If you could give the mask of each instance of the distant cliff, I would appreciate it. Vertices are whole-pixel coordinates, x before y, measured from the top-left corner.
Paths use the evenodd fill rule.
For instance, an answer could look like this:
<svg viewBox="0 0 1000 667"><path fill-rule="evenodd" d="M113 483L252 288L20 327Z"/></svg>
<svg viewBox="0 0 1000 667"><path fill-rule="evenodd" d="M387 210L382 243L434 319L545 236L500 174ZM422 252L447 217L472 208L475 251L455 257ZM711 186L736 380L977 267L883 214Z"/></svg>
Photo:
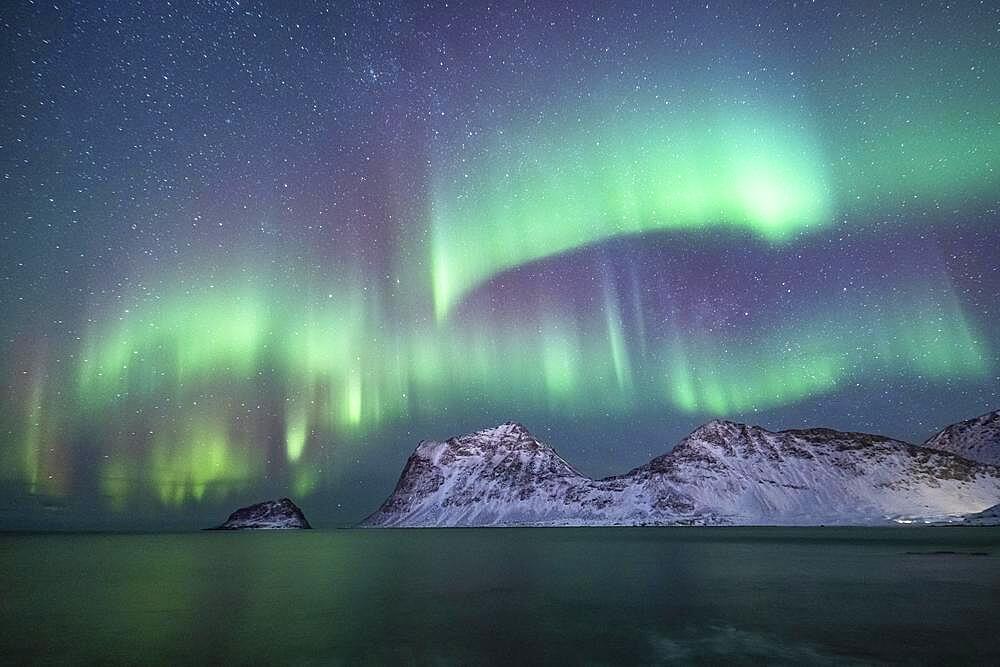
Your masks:
<svg viewBox="0 0 1000 667"><path fill-rule="evenodd" d="M681 441L673 450L624 475L595 480L580 474L552 449L536 440L523 426L512 422L441 442L422 441L408 460L393 494L361 525L387 527L449 526L593 525L869 525L950 519L982 510L1000 501L1000 468L971 461L951 453L913 445L881 436L819 428L773 432L754 426L718 420L703 425Z"/></svg>
<svg viewBox="0 0 1000 667"><path fill-rule="evenodd" d="M286 497L276 501L272 500L241 508L232 513L223 524L209 530L252 530L275 529L310 529L311 527L300 508Z"/></svg>

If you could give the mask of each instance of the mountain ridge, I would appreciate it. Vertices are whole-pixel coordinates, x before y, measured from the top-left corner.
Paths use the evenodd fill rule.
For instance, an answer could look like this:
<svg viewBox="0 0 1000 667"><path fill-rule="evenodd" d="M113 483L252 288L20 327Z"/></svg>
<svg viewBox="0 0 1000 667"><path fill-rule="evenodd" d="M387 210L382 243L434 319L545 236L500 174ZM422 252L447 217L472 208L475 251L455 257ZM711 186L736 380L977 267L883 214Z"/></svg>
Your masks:
<svg viewBox="0 0 1000 667"><path fill-rule="evenodd" d="M1000 468L937 449L922 447L880 435L815 428L776 431L725 420L712 420L692 431L671 450L623 474L597 479L584 476L550 447L539 441L521 424L512 421L440 442L423 440L408 459L394 491L378 510L361 522L365 526L647 525L805 525L824 524L865 525L940 520L980 511L1000 500Z"/></svg>
<svg viewBox="0 0 1000 667"><path fill-rule="evenodd" d="M923 447L948 451L972 460L993 465L1000 465L1000 409L970 419L949 425L924 442Z"/></svg>

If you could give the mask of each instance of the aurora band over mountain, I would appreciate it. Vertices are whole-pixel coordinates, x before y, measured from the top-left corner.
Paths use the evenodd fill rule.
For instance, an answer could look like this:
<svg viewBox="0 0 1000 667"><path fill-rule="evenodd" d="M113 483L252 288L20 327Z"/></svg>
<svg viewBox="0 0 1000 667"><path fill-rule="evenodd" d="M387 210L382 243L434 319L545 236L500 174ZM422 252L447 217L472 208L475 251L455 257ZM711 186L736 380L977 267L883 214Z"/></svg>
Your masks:
<svg viewBox="0 0 1000 667"><path fill-rule="evenodd" d="M310 72L328 71L313 48L294 52L309 61L286 71L276 61L238 84L220 85L198 59L144 80L152 89L100 110L86 106L69 79L86 76L126 90L135 82L101 58L13 89L16 123L49 123L35 135L63 139L29 145L13 130L1 142L13 151L4 279L0 492L54 516L83 498L123 519L134 509L220 507L238 492L350 499L342 512L360 515L420 428L459 432L502 416L581 428L556 446L583 449L582 462L601 472L644 458L646 444L599 452L597 428L637 430L633 443L674 440L714 416L780 425L836 422L911 440L996 402L1000 279L996 271L1000 77L993 23L939 10L878 41L866 28L900 18L883 7L870 19L770 51L740 21L716 27L727 35L725 54L679 42L660 29L611 70L557 44L478 63L475 80L454 70L346 67L335 91L305 99ZM542 62L555 75L540 82L503 72L500 62ZM185 87L199 84L169 106L149 101ZM445 63L451 45L414 62ZM66 114L53 116L49 100L60 100ZM204 89L229 99L215 108ZM31 60L60 69L71 60ZM210 108L189 115L191 99ZM447 42L443 23L428 30ZM466 44L465 59L482 55Z"/></svg>

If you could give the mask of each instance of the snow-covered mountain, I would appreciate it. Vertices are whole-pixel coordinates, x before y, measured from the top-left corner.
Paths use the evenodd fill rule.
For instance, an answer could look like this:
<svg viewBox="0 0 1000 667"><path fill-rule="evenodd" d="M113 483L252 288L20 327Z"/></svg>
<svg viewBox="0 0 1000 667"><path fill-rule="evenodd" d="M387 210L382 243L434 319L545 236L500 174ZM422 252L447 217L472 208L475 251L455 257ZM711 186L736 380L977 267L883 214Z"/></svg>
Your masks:
<svg viewBox="0 0 1000 667"><path fill-rule="evenodd" d="M1000 468L880 436L818 429L772 432L759 427L713 420L687 436L673 450L622 476L593 480L579 473L549 447L536 440L523 426L511 422L443 442L423 441L408 460L394 492L362 525L390 527L440 526L746 524L797 525L833 524L856 525L945 519L979 511L1000 501Z"/></svg>
<svg viewBox="0 0 1000 667"><path fill-rule="evenodd" d="M1000 466L1000 409L969 420L950 425L926 441L923 446L951 452L971 460Z"/></svg>
<svg viewBox="0 0 1000 667"><path fill-rule="evenodd" d="M241 508L232 513L223 524L210 530L249 530L272 529L311 529L310 525L299 507L287 497L276 501L271 500Z"/></svg>
<svg viewBox="0 0 1000 667"><path fill-rule="evenodd" d="M966 515L958 522L958 525L979 526L1000 526L1000 503L986 509L980 512Z"/></svg>

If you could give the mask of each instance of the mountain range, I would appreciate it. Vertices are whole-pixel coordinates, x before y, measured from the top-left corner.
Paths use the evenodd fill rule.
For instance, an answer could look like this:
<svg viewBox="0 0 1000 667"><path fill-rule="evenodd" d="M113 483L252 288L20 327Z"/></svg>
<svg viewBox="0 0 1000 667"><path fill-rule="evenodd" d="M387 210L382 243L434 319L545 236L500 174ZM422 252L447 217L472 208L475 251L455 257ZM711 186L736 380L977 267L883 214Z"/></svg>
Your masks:
<svg viewBox="0 0 1000 667"><path fill-rule="evenodd" d="M511 422L447 440L422 442L408 459L393 494L361 524L370 527L658 525L869 525L955 521L1000 503L1000 468L996 465L1000 448L999 411L946 428L920 446L878 435L817 428L773 432L759 427L716 419L701 426L666 453L622 475L593 480L574 469L554 449L538 441L523 425Z"/></svg>

